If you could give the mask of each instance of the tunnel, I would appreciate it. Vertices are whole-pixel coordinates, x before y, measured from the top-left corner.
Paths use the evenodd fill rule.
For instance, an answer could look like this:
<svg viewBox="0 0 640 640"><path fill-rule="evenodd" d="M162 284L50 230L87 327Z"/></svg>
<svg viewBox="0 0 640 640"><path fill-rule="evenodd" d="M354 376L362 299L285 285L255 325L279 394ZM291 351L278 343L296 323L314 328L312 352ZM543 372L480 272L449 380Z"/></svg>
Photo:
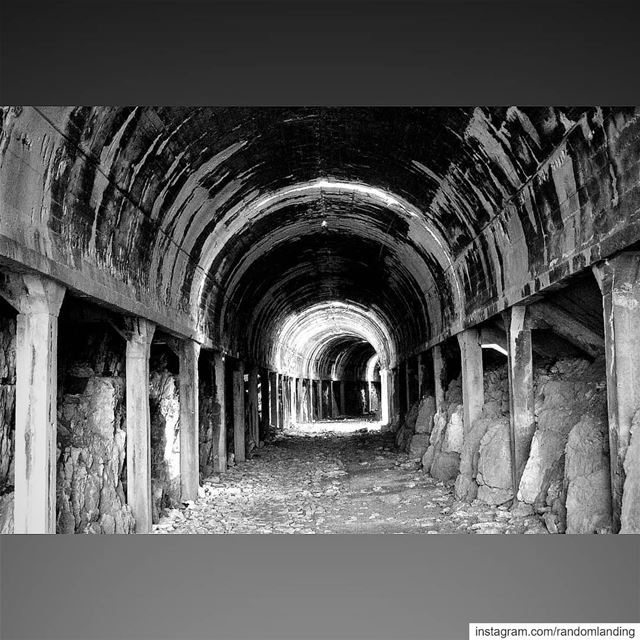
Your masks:
<svg viewBox="0 0 640 640"><path fill-rule="evenodd" d="M0 134L0 530L5 533L332 532L527 533L640 533L640 111L630 107L95 107L3 107ZM275 527L274 496L286 496L302 515Z"/></svg>

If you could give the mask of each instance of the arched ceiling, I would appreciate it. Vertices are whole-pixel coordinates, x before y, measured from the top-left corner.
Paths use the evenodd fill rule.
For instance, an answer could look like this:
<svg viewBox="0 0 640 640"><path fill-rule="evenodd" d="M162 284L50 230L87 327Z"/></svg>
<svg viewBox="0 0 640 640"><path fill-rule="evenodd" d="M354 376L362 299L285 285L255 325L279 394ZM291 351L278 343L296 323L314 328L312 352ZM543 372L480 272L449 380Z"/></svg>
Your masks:
<svg viewBox="0 0 640 640"><path fill-rule="evenodd" d="M329 374L329 362L348 352L366 364L376 350L382 366L394 366L396 359L463 320L472 299L489 300L505 287L506 272L498 236L509 238L510 229L497 229L489 239L484 235L498 213L576 123L585 109L528 108L250 108L160 107L70 109L60 113L45 109L39 112L65 134L66 147L59 152L57 173L51 179L52 207L68 214L54 216L60 228L86 225L78 251L92 251L128 273L131 281L155 292L163 300L180 307L215 344L278 369L294 361L310 375ZM368 309L385 341L376 343L368 324L338 334L326 324L326 305L344 301L354 309ZM284 327L289 327L289 356L283 356ZM309 317L324 325L319 333L309 330Z"/></svg>

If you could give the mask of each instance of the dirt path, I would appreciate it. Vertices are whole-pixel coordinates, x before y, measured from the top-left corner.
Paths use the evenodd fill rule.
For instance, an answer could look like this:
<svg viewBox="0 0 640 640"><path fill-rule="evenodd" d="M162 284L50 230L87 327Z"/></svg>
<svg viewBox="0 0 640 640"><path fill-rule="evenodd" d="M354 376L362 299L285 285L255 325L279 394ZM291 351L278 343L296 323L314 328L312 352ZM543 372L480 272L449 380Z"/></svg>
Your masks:
<svg viewBox="0 0 640 640"><path fill-rule="evenodd" d="M547 533L537 516L514 518L508 511L475 503L471 505L455 502L452 489L426 476L417 463L394 451L392 437L379 432L369 423L316 423L280 436L272 443L256 451L253 458L232 468L225 474L204 480L203 496L182 510L173 509L154 528L154 533L349 533ZM314 432L320 425L333 431Z"/></svg>

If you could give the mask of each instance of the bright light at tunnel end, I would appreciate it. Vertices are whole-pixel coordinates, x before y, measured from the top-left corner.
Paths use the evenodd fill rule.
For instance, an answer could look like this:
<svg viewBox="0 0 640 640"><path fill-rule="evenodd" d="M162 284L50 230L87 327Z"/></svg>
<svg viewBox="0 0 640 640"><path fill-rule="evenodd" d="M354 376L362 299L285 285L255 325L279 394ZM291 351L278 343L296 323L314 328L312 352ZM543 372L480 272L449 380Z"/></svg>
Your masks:
<svg viewBox="0 0 640 640"><path fill-rule="evenodd" d="M275 363L281 370L311 378L317 377L319 373L317 363L321 353L332 341L341 338L352 338L354 342L370 344L375 352L375 364L371 364L373 357L369 360L367 368L367 378L371 368L371 376L376 365L383 367L388 366L395 356L395 350L389 330L384 319L373 310L357 303L334 300L313 305L288 317L283 323L275 339ZM325 376L336 381L340 379L340 372L334 364L333 370ZM291 372L292 362L302 362L302 371Z"/></svg>

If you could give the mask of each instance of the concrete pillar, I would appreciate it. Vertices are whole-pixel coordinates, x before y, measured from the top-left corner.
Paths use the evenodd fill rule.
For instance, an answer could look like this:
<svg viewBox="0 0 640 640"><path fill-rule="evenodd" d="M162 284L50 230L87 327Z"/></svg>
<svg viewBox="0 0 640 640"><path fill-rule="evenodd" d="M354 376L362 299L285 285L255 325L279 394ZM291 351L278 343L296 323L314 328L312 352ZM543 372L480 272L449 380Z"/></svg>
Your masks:
<svg viewBox="0 0 640 640"><path fill-rule="evenodd" d="M531 444L536 427L534 405L534 397L531 330L525 326L527 308L523 305L517 305L504 312L504 322L507 332L509 385L510 413L510 436L512 481L514 496L516 496L520 480L530 452Z"/></svg>
<svg viewBox="0 0 640 640"><path fill-rule="evenodd" d="M277 385L276 396L275 396L278 414L277 416L278 422L278 428L284 428L285 404L284 383L284 377L280 374L276 374L276 383Z"/></svg>
<svg viewBox="0 0 640 640"><path fill-rule="evenodd" d="M136 533L150 533L152 524L151 485L150 447L149 362L151 343L155 329L155 324L140 318L126 318L127 343L126 348L126 417L127 437L126 441L127 455L126 463L127 471L127 500L136 521Z"/></svg>
<svg viewBox="0 0 640 640"><path fill-rule="evenodd" d="M226 407L225 384L225 361L224 357L221 353L216 352L213 357L214 363L215 385L215 400L220 408L220 426L217 435L217 442L212 443L215 449L214 460L214 470L221 473L227 472L227 449L226 426Z"/></svg>
<svg viewBox="0 0 640 640"><path fill-rule="evenodd" d="M604 322L610 455L613 527L614 532L640 533L640 526L635 517L633 503L640 500L640 495L632 496L631 487L625 484L625 461L631 438L631 427L634 416L640 409L640 251L621 253L595 266L594 272L602 293Z"/></svg>
<svg viewBox="0 0 640 640"><path fill-rule="evenodd" d="M270 399L271 393L270 372L263 368L260 371L261 401L261 416L259 434L259 440L264 441L267 435L270 422Z"/></svg>
<svg viewBox="0 0 640 640"><path fill-rule="evenodd" d="M390 370L389 382L390 384L390 418L392 422L400 417L399 386L399 367Z"/></svg>
<svg viewBox="0 0 640 640"><path fill-rule="evenodd" d="M392 401L391 403L390 375L390 371L387 369L380 369L381 393L380 401L381 405L381 420L384 425L390 422L390 418L391 412L390 412Z"/></svg>
<svg viewBox="0 0 640 640"><path fill-rule="evenodd" d="M270 372L269 377L269 392L270 414L270 423L274 428L279 426L279 417L278 388L278 380L279 374L275 372Z"/></svg>
<svg viewBox="0 0 640 640"><path fill-rule="evenodd" d="M306 402L307 422L313 422L314 420L313 393L312 391L313 383L311 379L307 380L306 392L305 399L306 397Z"/></svg>
<svg viewBox="0 0 640 640"><path fill-rule="evenodd" d="M296 409L297 421L300 423L304 422L303 410L304 400L304 396L303 379L298 377L297 382L297 391L296 395L297 399L297 405Z"/></svg>
<svg viewBox="0 0 640 640"><path fill-rule="evenodd" d="M328 381L328 397L329 413L329 417L333 419L337 417L337 409L335 399L335 385L333 380Z"/></svg>
<svg viewBox="0 0 640 640"><path fill-rule="evenodd" d="M290 413L289 404L290 400L289 379L287 376L283 376L282 381L282 399L283 421L283 427L288 427L290 420Z"/></svg>
<svg viewBox="0 0 640 640"><path fill-rule="evenodd" d="M259 419L258 396L258 366L252 366L249 371L248 380L248 404L249 426L249 431L254 442L257 448L259 440Z"/></svg>
<svg viewBox="0 0 640 640"><path fill-rule="evenodd" d="M64 287L47 278L29 274L7 274L0 284L0 295L18 310L16 333L15 462L14 533L54 534L56 530L56 452L57 424L56 415L58 331L58 316L65 293Z"/></svg>
<svg viewBox="0 0 640 640"><path fill-rule="evenodd" d="M446 373L444 361L442 354L442 349L440 345L435 345L432 350L433 367L434 387L435 402L437 411L444 411L445 389L445 377Z"/></svg>
<svg viewBox="0 0 640 640"><path fill-rule="evenodd" d="M318 380L317 385L318 419L323 421L325 417L324 412L324 408L322 388L322 380Z"/></svg>
<svg viewBox="0 0 640 640"><path fill-rule="evenodd" d="M464 413L464 426L465 434L469 432L473 423L479 416L484 403L484 388L483 373L482 352L479 332L475 327L462 332L457 335L461 353L462 375L462 382Z"/></svg>
<svg viewBox="0 0 640 640"><path fill-rule="evenodd" d="M233 372L233 388L234 444L234 456L236 462L243 462L246 460L245 439L245 401L244 378L244 364L240 360Z"/></svg>
<svg viewBox="0 0 640 640"><path fill-rule="evenodd" d="M340 410L343 415L347 415L346 400L346 396L345 381L341 379L340 384Z"/></svg>
<svg viewBox="0 0 640 640"><path fill-rule="evenodd" d="M404 364L405 382L405 391L406 413L408 413L411 406L412 400L411 388L412 384L412 374L410 361L408 357Z"/></svg>
<svg viewBox="0 0 640 640"><path fill-rule="evenodd" d="M369 410L370 406L370 402L369 385L365 380L360 385L364 395L363 414L366 414Z"/></svg>
<svg viewBox="0 0 640 640"><path fill-rule="evenodd" d="M181 500L184 502L197 499L198 495L199 481L199 383L198 361L201 345L191 340L184 340L180 343L179 366L180 422L180 460Z"/></svg>
<svg viewBox="0 0 640 640"><path fill-rule="evenodd" d="M417 357L418 396L418 400L422 398L426 391L425 387L426 383L426 369L425 354L421 352Z"/></svg>

